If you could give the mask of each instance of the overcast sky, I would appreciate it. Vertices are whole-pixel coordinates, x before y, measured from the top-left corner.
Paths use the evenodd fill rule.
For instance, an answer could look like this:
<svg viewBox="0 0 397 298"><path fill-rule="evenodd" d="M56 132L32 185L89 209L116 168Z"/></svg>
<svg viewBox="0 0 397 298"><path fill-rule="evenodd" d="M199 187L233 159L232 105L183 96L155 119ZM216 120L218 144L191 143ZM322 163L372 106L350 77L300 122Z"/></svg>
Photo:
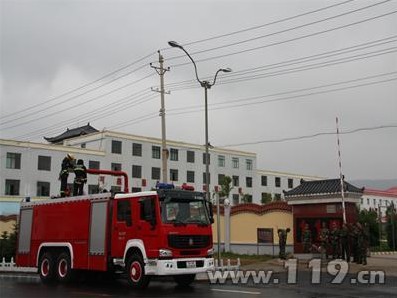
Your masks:
<svg viewBox="0 0 397 298"><path fill-rule="evenodd" d="M44 142L43 136L54 136L65 130L90 123L99 130L106 129L146 136L161 137L159 112L161 95L150 90L159 86L159 77L149 63L158 66L158 50L160 50L170 71L165 74L166 90L172 93L166 96L167 124L167 139L204 144L204 91L195 80L194 68L187 56L178 48L169 48L167 41L174 40L182 44L197 62L198 74L201 79L212 79L217 69L230 67L234 72L219 75L216 85L209 90L209 138L212 145L257 153L257 168L262 169L328 177L339 176L335 118L339 117L341 132L353 132L341 135L342 165L346 179L397 179L397 1L310 1L306 0L174 1L169 0L121 1L49 1L12 1L0 0L1 41L0 46L1 71L0 82L1 107L0 138ZM315 137L299 137L321 134Z"/></svg>

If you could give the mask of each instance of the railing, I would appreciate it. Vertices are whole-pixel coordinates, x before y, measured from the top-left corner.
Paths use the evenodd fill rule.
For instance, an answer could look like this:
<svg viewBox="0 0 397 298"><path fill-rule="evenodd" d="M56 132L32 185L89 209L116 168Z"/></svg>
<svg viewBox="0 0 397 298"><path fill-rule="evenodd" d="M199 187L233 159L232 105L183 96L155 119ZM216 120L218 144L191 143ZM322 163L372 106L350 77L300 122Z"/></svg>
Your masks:
<svg viewBox="0 0 397 298"><path fill-rule="evenodd" d="M1 263L0 261L0 272L37 272L37 268L33 267L20 267L16 266L16 265L13 258L12 257L10 262L6 262L4 256Z"/></svg>
<svg viewBox="0 0 397 298"><path fill-rule="evenodd" d="M230 258L229 260L228 258L225 266L224 263L223 259L220 260L220 264L218 264L218 260L216 258L215 261L215 270L226 271L236 271L240 270L241 262L240 263L240 258L237 258L237 261L235 265L233 265L232 266Z"/></svg>

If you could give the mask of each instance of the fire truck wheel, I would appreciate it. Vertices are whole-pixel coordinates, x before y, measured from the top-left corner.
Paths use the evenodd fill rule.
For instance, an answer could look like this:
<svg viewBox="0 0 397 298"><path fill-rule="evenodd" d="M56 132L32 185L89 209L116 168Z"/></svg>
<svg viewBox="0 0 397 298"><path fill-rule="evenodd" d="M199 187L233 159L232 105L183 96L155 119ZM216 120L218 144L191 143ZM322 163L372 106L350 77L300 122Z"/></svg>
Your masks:
<svg viewBox="0 0 397 298"><path fill-rule="evenodd" d="M71 261L70 257L68 253L61 253L58 258L56 264L57 264L56 269L56 273L57 279L61 282L66 282L64 283L71 281L72 277Z"/></svg>
<svg viewBox="0 0 397 298"><path fill-rule="evenodd" d="M189 286L195 279L196 275L194 274L187 274L185 275L175 275L174 277L174 281L179 285L177 286L185 287Z"/></svg>
<svg viewBox="0 0 397 298"><path fill-rule="evenodd" d="M133 254L128 258L126 267L127 279L130 286L137 289L145 289L148 285L150 281L150 276L145 275L144 263L142 258L141 256L137 254Z"/></svg>
<svg viewBox="0 0 397 298"><path fill-rule="evenodd" d="M49 252L45 252L40 259L39 266L39 274L41 279L43 283L49 283L54 281L55 275L55 264L53 256L54 255Z"/></svg>

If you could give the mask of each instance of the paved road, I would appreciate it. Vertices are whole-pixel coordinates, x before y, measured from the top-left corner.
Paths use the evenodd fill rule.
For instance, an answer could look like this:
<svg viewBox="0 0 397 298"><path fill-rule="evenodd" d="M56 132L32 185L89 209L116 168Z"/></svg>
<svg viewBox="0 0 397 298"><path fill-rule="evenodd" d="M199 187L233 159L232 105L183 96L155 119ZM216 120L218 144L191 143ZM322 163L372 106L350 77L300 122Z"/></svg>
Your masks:
<svg viewBox="0 0 397 298"><path fill-rule="evenodd" d="M138 291L130 289L124 280L119 280L112 282L87 282L68 285L56 285L48 286L42 284L36 275L19 274L19 275L0 274L0 298L33 297L82 297L86 298L95 297L185 297L193 298L200 297L232 298L253 297L308 297L312 298L317 297L397 297L397 277L387 278L385 285L352 285L348 282L348 278L342 285L334 285L330 284L331 276L324 276L320 285L310 285L310 272L299 272L298 279L298 283L294 285L287 285L282 274L279 275L280 283L276 285L255 285L251 283L244 285L234 285L230 283L223 285L211 285L205 281L197 282L191 287L184 289L177 287L172 281L164 280L152 281L148 289L142 291Z"/></svg>

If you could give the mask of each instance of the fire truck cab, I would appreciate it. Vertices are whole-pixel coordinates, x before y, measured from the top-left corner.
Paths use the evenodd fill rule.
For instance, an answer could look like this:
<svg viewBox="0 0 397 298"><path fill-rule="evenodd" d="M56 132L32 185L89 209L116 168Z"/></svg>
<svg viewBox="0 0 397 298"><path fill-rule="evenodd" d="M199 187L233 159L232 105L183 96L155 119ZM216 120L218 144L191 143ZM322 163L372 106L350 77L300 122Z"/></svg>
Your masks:
<svg viewBox="0 0 397 298"><path fill-rule="evenodd" d="M214 269L212 233L212 206L205 198L203 193L181 189L174 189L165 185L159 189L144 192L115 194L108 193L21 203L17 257L17 266L36 266L43 282L68 282L77 270L81 272L94 271L111 272L122 271L132 287L145 288L149 283L151 277L157 275L173 276L175 281L181 285L187 285L193 282L197 273L203 273Z"/></svg>

